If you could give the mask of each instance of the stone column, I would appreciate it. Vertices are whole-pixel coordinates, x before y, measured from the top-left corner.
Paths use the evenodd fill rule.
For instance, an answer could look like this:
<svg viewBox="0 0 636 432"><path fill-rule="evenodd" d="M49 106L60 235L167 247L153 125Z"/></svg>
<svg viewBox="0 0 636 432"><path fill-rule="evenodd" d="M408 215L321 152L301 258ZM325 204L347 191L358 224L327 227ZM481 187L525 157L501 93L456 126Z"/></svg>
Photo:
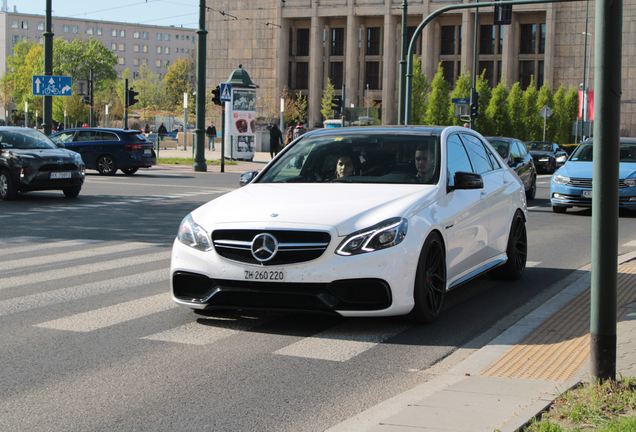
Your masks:
<svg viewBox="0 0 636 432"><path fill-rule="evenodd" d="M401 40L396 41L396 32L398 25L401 21L401 17L389 14L385 14L384 25L383 51L382 74L382 124L389 125L397 124L397 90L396 86L397 82L397 74L398 62L402 56L397 56L401 51Z"/></svg>
<svg viewBox="0 0 636 432"><path fill-rule="evenodd" d="M357 106L359 102L360 68L360 61L358 55L358 46L360 26L360 18L350 13L347 18L346 41L345 78L344 82L346 86L346 96L347 100L343 102L343 107L350 107L352 103Z"/></svg>
<svg viewBox="0 0 636 432"><path fill-rule="evenodd" d="M310 40L309 83L309 89L307 97L308 106L307 107L308 111L307 130L315 129L315 124L321 122L321 115L320 111L321 105L323 60L322 53L323 32L325 27L325 20L316 15L314 6L314 13L311 19Z"/></svg>

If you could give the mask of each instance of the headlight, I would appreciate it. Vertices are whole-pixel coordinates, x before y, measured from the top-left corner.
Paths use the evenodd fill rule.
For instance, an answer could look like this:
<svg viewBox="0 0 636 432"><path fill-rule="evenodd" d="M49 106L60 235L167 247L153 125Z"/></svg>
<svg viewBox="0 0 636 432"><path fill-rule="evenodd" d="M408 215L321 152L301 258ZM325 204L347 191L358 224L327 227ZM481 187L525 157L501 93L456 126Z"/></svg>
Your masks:
<svg viewBox="0 0 636 432"><path fill-rule="evenodd" d="M337 254L346 256L360 254L374 251L394 246L402 242L407 232L408 224L407 219L396 217L384 221L369 228L352 233L344 239L336 251Z"/></svg>
<svg viewBox="0 0 636 432"><path fill-rule="evenodd" d="M567 158L567 156L560 156L556 158L557 162L562 163L560 162L565 162L565 161Z"/></svg>
<svg viewBox="0 0 636 432"><path fill-rule="evenodd" d="M552 181L557 184L567 185L570 182L570 178L568 177L563 176L559 175L555 175L552 177Z"/></svg>
<svg viewBox="0 0 636 432"><path fill-rule="evenodd" d="M77 152L74 156L74 159L77 164L82 164L83 166L83 161L81 155L78 153Z"/></svg>
<svg viewBox="0 0 636 432"><path fill-rule="evenodd" d="M190 213L189 215L184 218L179 228L177 237L180 242L195 249L202 251L208 251L212 249L209 239L208 233L199 225L195 223Z"/></svg>
<svg viewBox="0 0 636 432"><path fill-rule="evenodd" d="M544 157L537 160L540 162L548 162L549 160L549 158L548 157Z"/></svg>
<svg viewBox="0 0 636 432"><path fill-rule="evenodd" d="M625 179L624 182L627 187L635 187L636 185L636 179Z"/></svg>

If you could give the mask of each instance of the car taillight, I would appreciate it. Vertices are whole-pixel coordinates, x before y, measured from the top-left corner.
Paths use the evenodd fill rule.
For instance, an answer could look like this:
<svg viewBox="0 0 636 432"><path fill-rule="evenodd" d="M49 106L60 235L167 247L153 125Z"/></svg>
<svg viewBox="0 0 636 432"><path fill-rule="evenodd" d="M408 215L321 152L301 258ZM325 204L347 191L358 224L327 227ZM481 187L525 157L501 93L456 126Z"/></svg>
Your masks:
<svg viewBox="0 0 636 432"><path fill-rule="evenodd" d="M135 150L139 150L143 148L143 145L138 144L136 145L125 145L125 149L129 151Z"/></svg>

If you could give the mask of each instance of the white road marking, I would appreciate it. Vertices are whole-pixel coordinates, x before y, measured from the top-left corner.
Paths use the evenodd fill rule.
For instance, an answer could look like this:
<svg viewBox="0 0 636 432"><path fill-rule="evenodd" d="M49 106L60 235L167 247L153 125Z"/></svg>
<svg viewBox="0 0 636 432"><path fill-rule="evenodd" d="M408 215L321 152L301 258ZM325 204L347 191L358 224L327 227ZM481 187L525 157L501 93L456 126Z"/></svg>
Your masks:
<svg viewBox="0 0 636 432"><path fill-rule="evenodd" d="M263 324L271 320L266 318L262 319L251 317L244 317L240 316L236 318L222 318L218 317L210 318L201 318L194 322L155 334L144 337L142 339L194 345L207 345L222 339L238 334L243 331L246 331ZM206 321L210 322L210 326L205 324Z"/></svg>
<svg viewBox="0 0 636 432"><path fill-rule="evenodd" d="M621 246L625 247L636 247L636 241L633 241L626 243Z"/></svg>
<svg viewBox="0 0 636 432"><path fill-rule="evenodd" d="M527 261L526 263L526 267L535 267L540 265L541 263L542 262L531 261Z"/></svg>
<svg viewBox="0 0 636 432"><path fill-rule="evenodd" d="M278 350L274 354L324 360L344 362L372 348L412 326L406 323L392 323L381 320L354 319L309 337Z"/></svg>
<svg viewBox="0 0 636 432"><path fill-rule="evenodd" d="M24 246L20 247L4 249L0 250L0 256L5 255L12 255L21 253L37 251L55 248L59 250L65 247L71 247L81 245L101 242L97 240L85 240L79 239L77 240L69 240L49 242L41 242L33 243L28 246Z"/></svg>
<svg viewBox="0 0 636 432"><path fill-rule="evenodd" d="M82 332L88 332L108 327L150 315L170 309L178 307L172 300L168 292L157 295L123 303L59 319L34 325L37 327L69 331Z"/></svg>

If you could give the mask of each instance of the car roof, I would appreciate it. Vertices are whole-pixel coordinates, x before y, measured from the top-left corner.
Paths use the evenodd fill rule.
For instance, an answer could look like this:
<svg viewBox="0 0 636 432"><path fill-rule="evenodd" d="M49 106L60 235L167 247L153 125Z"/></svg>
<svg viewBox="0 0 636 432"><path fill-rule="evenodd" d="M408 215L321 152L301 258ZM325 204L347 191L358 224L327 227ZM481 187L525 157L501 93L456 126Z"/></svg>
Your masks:
<svg viewBox="0 0 636 432"><path fill-rule="evenodd" d="M384 125L382 126L366 126L339 128L325 128L315 129L302 136L338 135L361 134L379 135L389 133L395 133L412 132L419 135L430 136L440 136L445 129L451 128L455 128L459 130L468 131L464 128L455 126L420 126Z"/></svg>
<svg viewBox="0 0 636 432"><path fill-rule="evenodd" d="M132 129L113 128L89 127L81 127L77 128L73 128L65 129L59 132L80 131L104 131L124 133L141 133L141 131Z"/></svg>
<svg viewBox="0 0 636 432"><path fill-rule="evenodd" d="M636 138L622 137L619 138L621 144L636 144ZM593 142L593 138L589 138L584 141L579 144L592 144Z"/></svg>

